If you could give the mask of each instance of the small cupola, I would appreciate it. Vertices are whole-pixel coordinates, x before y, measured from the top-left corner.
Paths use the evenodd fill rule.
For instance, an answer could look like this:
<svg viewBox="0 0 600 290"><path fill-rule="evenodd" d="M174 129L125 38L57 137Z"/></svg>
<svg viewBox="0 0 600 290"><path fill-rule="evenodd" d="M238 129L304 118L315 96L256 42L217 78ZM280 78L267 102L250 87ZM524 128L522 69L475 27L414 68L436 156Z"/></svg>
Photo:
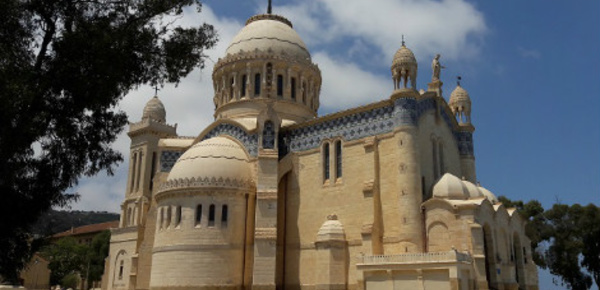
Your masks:
<svg viewBox="0 0 600 290"><path fill-rule="evenodd" d="M142 120L148 119L162 123L166 123L166 111L164 105L156 95L147 102L145 106L143 111Z"/></svg>
<svg viewBox="0 0 600 290"><path fill-rule="evenodd" d="M413 52L405 46L405 43L403 39L402 43L402 47L395 53L392 64L391 68L393 81L394 81L394 90L408 88L416 89L416 82L418 65L415 56Z"/></svg>
<svg viewBox="0 0 600 290"><path fill-rule="evenodd" d="M458 81L457 86L452 92L450 96L449 103L450 109L451 109L459 124L471 124L471 102L470 97L468 93L465 89L461 87L460 82L460 76Z"/></svg>

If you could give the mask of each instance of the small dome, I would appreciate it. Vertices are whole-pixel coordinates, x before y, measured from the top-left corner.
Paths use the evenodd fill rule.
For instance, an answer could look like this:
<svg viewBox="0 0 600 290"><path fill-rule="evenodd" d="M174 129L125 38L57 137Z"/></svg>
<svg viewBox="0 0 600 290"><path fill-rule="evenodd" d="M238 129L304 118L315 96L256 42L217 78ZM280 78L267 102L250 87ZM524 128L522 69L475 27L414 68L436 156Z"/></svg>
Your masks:
<svg viewBox="0 0 600 290"><path fill-rule="evenodd" d="M470 97L467 91L459 85L457 85L457 86L452 92L450 96L449 103L449 105L453 108L457 106L459 106L468 107L470 110L471 102Z"/></svg>
<svg viewBox="0 0 600 290"><path fill-rule="evenodd" d="M497 198L492 192L487 189L483 187L479 186L479 189L483 195L484 196L493 204L495 204L499 202Z"/></svg>
<svg viewBox="0 0 600 290"><path fill-rule="evenodd" d="M183 154L176 162L171 170L167 179L167 183L185 180L193 180L197 183L189 186L200 187L208 187L223 184L233 187L244 187L252 177L252 172L248 157L244 149L236 142L228 138L219 136L205 140L194 145Z"/></svg>
<svg viewBox="0 0 600 290"><path fill-rule="evenodd" d="M282 52L299 60L310 60L310 55L306 46L300 37L292 27L291 23L283 17L276 15L264 14L254 16L248 20L245 27L236 35L226 51L226 54L236 54L242 52L253 52L257 50L265 52L269 50L278 54Z"/></svg>
<svg viewBox="0 0 600 290"><path fill-rule="evenodd" d="M157 96L154 97L148 101L144 108L143 113L142 120L149 119L163 123L167 122L166 121L166 111L164 106Z"/></svg>
<svg viewBox="0 0 600 290"><path fill-rule="evenodd" d="M483 195L481 191L479 190L477 186L469 181L465 180L462 180L462 181L466 188L469 196L469 198L473 198L482 197Z"/></svg>
<svg viewBox="0 0 600 290"><path fill-rule="evenodd" d="M345 241L345 234L343 226L339 220L338 220L336 215L330 215L320 228L317 235L317 242L337 240L335 241Z"/></svg>
<svg viewBox="0 0 600 290"><path fill-rule="evenodd" d="M392 67L401 66L416 66L417 62L415 56L411 50L409 49L404 45L402 45L402 46L395 54L393 60Z"/></svg>
<svg viewBox="0 0 600 290"><path fill-rule="evenodd" d="M433 187L433 196L438 198L453 199L466 199L470 196L468 190L463 182L457 177L449 173L445 173Z"/></svg>

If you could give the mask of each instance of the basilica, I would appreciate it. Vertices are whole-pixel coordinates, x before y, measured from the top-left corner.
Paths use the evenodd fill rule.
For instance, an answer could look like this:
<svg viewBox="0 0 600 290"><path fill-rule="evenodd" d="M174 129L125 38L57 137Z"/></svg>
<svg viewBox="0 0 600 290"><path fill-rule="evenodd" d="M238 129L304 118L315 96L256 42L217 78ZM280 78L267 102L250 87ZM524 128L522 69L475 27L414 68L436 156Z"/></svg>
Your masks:
<svg viewBox="0 0 600 290"><path fill-rule="evenodd" d="M538 289L537 272L523 220L514 209L500 204L492 192L477 183L470 95L459 83L446 100L443 95L437 55L432 64L432 79L425 89L417 89L418 64L412 51L403 43L392 59L389 97L370 104L322 116L318 112L322 81L320 71L289 19L267 12L250 18L215 65L212 75L214 91L214 121L193 138L178 136L175 125L168 124L166 110L158 97L151 98L143 109L141 121L131 123L128 134L131 139L128 179L118 228L113 229L102 285L104 289L190 290L197 289Z"/></svg>

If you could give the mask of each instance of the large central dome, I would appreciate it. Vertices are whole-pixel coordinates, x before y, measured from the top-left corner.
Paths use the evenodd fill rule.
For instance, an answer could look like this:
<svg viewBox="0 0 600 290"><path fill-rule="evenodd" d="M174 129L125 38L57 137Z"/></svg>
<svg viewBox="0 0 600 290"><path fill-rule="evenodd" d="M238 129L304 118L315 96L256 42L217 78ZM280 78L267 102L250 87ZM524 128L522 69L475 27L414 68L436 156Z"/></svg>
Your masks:
<svg viewBox="0 0 600 290"><path fill-rule="evenodd" d="M235 54L243 51L248 52L257 51L271 51L278 54L284 53L301 60L310 60L310 55L303 41L293 28L291 23L286 19L277 15L264 14L254 16L248 20L246 25L234 38L232 42L226 51L226 54Z"/></svg>
<svg viewBox="0 0 600 290"><path fill-rule="evenodd" d="M310 54L305 44L293 28L291 22L282 16L271 14L262 14L251 17L246 24L234 38L226 51L226 55L218 60L213 70L213 78L215 113L215 119L256 119L261 112L274 111L278 119L294 123L306 121L315 117L319 106L319 95L321 84L321 74L319 68L312 63Z"/></svg>

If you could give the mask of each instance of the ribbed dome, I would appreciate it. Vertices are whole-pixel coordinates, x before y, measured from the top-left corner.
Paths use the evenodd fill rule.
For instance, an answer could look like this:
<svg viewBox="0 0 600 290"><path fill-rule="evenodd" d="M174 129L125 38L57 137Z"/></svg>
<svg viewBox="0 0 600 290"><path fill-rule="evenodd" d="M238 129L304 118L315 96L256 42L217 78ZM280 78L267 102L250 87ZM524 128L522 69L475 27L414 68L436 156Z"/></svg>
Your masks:
<svg viewBox="0 0 600 290"><path fill-rule="evenodd" d="M490 191L483 187L479 186L479 190L482 192L483 196L484 196L493 204L495 204L499 202L496 196Z"/></svg>
<svg viewBox="0 0 600 290"><path fill-rule="evenodd" d="M249 19L245 27L236 35L226 51L226 54L234 54L242 52L253 52L257 50L265 52L270 50L274 53L281 54L282 52L299 60L310 60L310 55L303 41L292 27L291 23L286 19L278 15L264 14L255 16Z"/></svg>
<svg viewBox="0 0 600 290"><path fill-rule="evenodd" d="M252 172L248 157L243 148L231 139L224 137L214 137L196 144L186 151L178 160L173 167L168 176L167 183L172 182L179 182L185 180L196 180L189 186L198 187L210 187L221 184L231 187L244 187L252 177Z"/></svg>
<svg viewBox="0 0 600 290"><path fill-rule="evenodd" d="M469 198L475 198L483 196L482 192L480 191L476 185L466 180L464 180L462 181L466 188L469 196Z"/></svg>
<svg viewBox="0 0 600 290"><path fill-rule="evenodd" d="M166 122L166 111L164 106L157 96L154 97L148 101L144 108L143 113L142 120L147 119L151 119L162 123Z"/></svg>
<svg viewBox="0 0 600 290"><path fill-rule="evenodd" d="M393 60L392 67L401 66L416 66L417 62L415 56L411 50L406 47L407 46L402 45L402 46L395 54Z"/></svg>
<svg viewBox="0 0 600 290"><path fill-rule="evenodd" d="M471 101L468 92L459 85L457 85L457 86L450 95L449 104L451 107L463 105L462 106L468 105L470 109Z"/></svg>
<svg viewBox="0 0 600 290"><path fill-rule="evenodd" d="M433 196L438 198L455 199L466 199L470 196L468 190L463 182L457 177L449 173L445 173L433 187Z"/></svg>

